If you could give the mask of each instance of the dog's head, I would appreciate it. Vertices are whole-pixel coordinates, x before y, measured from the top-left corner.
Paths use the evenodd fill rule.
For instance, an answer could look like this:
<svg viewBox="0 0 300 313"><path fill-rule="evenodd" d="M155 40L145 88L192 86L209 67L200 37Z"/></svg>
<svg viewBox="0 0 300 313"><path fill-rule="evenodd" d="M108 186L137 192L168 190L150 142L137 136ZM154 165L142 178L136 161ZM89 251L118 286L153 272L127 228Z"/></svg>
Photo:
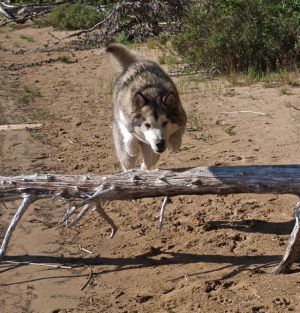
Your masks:
<svg viewBox="0 0 300 313"><path fill-rule="evenodd" d="M135 93L132 100L133 106L133 131L140 140L149 144L155 153L161 153L165 151L168 146L173 150L178 150L181 144L181 139L186 123L186 116L181 106L178 95L173 91L161 93L156 93L144 91Z"/></svg>

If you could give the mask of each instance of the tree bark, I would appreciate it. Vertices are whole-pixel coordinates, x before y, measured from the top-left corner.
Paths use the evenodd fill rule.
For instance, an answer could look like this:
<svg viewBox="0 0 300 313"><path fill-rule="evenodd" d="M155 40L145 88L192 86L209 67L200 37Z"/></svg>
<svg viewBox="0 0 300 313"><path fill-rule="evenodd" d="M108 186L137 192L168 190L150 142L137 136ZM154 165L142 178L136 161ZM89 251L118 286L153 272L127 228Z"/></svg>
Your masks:
<svg viewBox="0 0 300 313"><path fill-rule="evenodd" d="M151 197L185 195L218 194L253 193L300 194L300 165L263 165L261 166L206 167L151 170L153 171L133 170L112 175L61 175L49 174L7 177L0 176L0 201L9 201L22 198L24 194L33 196L37 199L57 197L72 201L78 201L86 199L95 193L100 186L108 191L99 195L98 200L121 200Z"/></svg>
<svg viewBox="0 0 300 313"><path fill-rule="evenodd" d="M166 196L216 194L222 195L238 193L268 193L300 195L300 165L262 165L257 166L208 167L165 169L147 171L141 170L132 170L112 175L62 175L50 174L8 177L0 176L0 202L7 202L23 198L22 204L16 213L7 231L0 250L0 261L4 255L12 233L25 210L36 200L45 198L66 200L70 205L60 223L67 223L71 215L76 213L77 217L70 222L69 227L74 225L91 209L96 210L112 227L111 238L115 234L117 227L101 206L101 202L106 201ZM283 259L273 273L277 274L287 272L300 253L299 204L297 204L296 223ZM163 201L162 212L167 202ZM161 212L161 221L163 216Z"/></svg>

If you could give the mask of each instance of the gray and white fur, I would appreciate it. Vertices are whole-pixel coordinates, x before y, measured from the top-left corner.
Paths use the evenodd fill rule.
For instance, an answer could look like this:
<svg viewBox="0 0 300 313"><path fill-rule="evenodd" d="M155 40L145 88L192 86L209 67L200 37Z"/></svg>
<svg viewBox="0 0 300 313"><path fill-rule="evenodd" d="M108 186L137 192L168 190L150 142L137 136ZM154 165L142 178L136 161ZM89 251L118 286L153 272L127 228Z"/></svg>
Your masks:
<svg viewBox="0 0 300 313"><path fill-rule="evenodd" d="M111 44L106 47L105 51L111 55L115 63L119 73L114 90L113 97L113 116L112 127L115 150L118 158L124 171L128 170L136 167L138 157L141 153L143 161L141 167L143 169L149 169L156 164L161 154L168 148L173 151L179 150L186 123L186 114L183 108L175 85L166 72L158 66L155 62L140 60L133 51L122 45L116 44Z"/></svg>

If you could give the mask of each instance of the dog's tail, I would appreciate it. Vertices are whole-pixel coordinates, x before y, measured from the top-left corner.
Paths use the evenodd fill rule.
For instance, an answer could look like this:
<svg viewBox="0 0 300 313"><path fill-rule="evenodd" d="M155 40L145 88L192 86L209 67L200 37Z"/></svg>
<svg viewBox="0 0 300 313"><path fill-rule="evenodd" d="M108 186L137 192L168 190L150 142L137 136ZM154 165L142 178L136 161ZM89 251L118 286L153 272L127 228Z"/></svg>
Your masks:
<svg viewBox="0 0 300 313"><path fill-rule="evenodd" d="M138 61L138 57L137 56L134 52L123 45L119 44L110 44L103 50L106 52L110 54L113 58L113 63L115 66L117 71L121 72L134 62Z"/></svg>

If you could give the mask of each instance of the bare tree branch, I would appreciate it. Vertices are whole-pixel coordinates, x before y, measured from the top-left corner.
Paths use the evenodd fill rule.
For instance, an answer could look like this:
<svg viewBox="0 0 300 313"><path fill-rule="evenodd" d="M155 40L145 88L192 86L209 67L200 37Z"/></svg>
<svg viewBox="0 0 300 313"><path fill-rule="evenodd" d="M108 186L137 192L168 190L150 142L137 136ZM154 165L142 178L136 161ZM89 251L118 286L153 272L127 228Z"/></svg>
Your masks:
<svg viewBox="0 0 300 313"><path fill-rule="evenodd" d="M28 20L48 13L52 11L56 7L63 4L68 3L72 3L76 0L63 0L65 1L56 2L49 4L30 4L21 6L17 6L9 5L3 2L0 2L0 12L6 17L6 21L5 21L0 25L3 26L11 22L14 22L20 24L24 23Z"/></svg>
<svg viewBox="0 0 300 313"><path fill-rule="evenodd" d="M66 39L74 37L78 37L83 34L86 34L93 31L98 28L103 24L115 14L114 10L113 12L112 10L109 15L103 20L94 25L92 28L86 30L82 30L71 34L60 39L48 45L49 48L53 47L52 46L57 44Z"/></svg>
<svg viewBox="0 0 300 313"><path fill-rule="evenodd" d="M61 223L67 222L70 216L77 213L77 217L68 226L73 226L89 211L95 209L112 227L111 238L115 233L117 228L111 218L106 214L101 206L101 202L108 201L166 196L216 194L253 193L300 194L300 165L280 165L273 166L267 165L265 166L249 166L167 169L147 171L139 170L133 170L112 175L95 175L85 176L63 175L37 175L8 177L0 176L0 202L7 202L22 198L23 201L16 213L7 231L0 250L0 261L4 255L13 231L25 211L33 201L46 198L53 199L63 199L69 203L69 207ZM281 263L274 272L279 273L286 272L297 258L300 252L299 204L298 202L296 213L296 224L290 239L287 250ZM166 198L160 211L162 212L167 202Z"/></svg>

